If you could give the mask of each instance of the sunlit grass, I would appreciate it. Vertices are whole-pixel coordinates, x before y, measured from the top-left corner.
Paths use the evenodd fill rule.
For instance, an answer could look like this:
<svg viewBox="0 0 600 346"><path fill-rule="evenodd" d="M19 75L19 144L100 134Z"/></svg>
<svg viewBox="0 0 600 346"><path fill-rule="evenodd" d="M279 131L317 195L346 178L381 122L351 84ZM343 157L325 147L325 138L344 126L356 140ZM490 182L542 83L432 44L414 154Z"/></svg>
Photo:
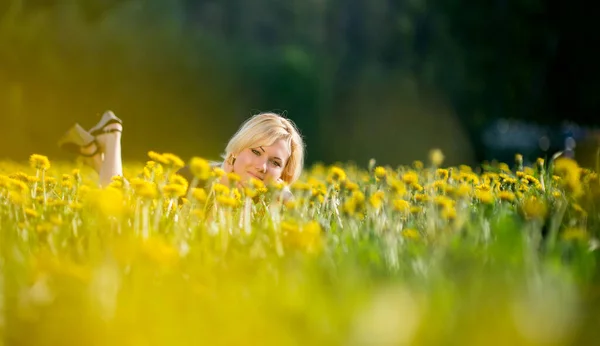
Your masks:
<svg viewBox="0 0 600 346"><path fill-rule="evenodd" d="M189 161L195 177L191 182L172 174L185 163L175 155L149 152L150 162L126 164L125 173L105 189L97 188L95 172L74 164L49 162L44 156L32 155L29 165L0 163L2 306L2 331L6 345L181 345L185 344L360 345L450 345L547 345L592 344L598 313L598 201L600 186L597 174L564 157L546 164L541 159L529 168L518 155L513 167L502 163L480 167L443 167L443 153L434 150L428 163L397 167L314 166L307 169L299 181L288 187L254 181L244 188L220 183L221 170L213 170L199 157ZM278 200L286 187L294 193L294 201Z"/></svg>

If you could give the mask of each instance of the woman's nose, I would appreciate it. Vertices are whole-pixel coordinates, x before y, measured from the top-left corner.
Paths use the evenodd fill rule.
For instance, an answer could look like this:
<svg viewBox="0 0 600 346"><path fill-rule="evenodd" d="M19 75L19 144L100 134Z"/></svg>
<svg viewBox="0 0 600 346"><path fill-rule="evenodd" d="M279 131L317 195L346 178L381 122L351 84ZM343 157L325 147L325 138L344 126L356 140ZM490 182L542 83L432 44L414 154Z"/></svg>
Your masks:
<svg viewBox="0 0 600 346"><path fill-rule="evenodd" d="M256 168L261 172L266 172L267 168L267 160L260 158L256 164Z"/></svg>

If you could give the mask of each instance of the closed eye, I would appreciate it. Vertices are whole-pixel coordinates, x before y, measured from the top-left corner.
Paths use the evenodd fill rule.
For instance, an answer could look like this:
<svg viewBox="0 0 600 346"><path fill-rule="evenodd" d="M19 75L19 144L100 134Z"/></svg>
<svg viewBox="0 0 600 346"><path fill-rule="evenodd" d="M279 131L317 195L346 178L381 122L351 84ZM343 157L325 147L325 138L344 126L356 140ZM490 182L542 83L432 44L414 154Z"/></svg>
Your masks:
<svg viewBox="0 0 600 346"><path fill-rule="evenodd" d="M281 163L279 161L275 160L272 161L272 162L275 166L280 167L281 167Z"/></svg>
<svg viewBox="0 0 600 346"><path fill-rule="evenodd" d="M257 156L260 156L261 154L258 150L254 149L251 149L253 153Z"/></svg>

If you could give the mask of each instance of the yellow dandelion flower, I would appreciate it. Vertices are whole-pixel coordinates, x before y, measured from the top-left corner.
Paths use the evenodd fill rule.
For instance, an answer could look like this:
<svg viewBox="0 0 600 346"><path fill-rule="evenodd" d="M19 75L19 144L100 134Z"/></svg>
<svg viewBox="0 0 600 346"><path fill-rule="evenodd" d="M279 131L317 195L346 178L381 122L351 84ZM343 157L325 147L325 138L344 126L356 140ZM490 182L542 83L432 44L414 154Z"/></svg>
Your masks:
<svg viewBox="0 0 600 346"><path fill-rule="evenodd" d="M72 187L74 182L73 181L74 179L72 175L67 174L63 174L62 177L61 184L63 188L69 189Z"/></svg>
<svg viewBox="0 0 600 346"><path fill-rule="evenodd" d="M528 174L523 177L530 183L534 184L535 185L540 184L539 180L533 176Z"/></svg>
<svg viewBox="0 0 600 346"><path fill-rule="evenodd" d="M154 151L149 151L148 154L149 158L153 161L164 165L167 165L168 163L167 159L164 157L165 156Z"/></svg>
<svg viewBox="0 0 600 346"><path fill-rule="evenodd" d="M35 210L31 208L25 208L25 214L30 217L35 218L39 217L39 213Z"/></svg>
<svg viewBox="0 0 600 346"><path fill-rule="evenodd" d="M120 180L115 180L110 183L109 183L108 187L118 189L122 189L123 187L123 182Z"/></svg>
<svg viewBox="0 0 600 346"><path fill-rule="evenodd" d="M92 209L100 211L103 215L119 217L123 216L125 212L124 197L122 190L111 188L92 190L89 193L89 198L88 200L91 204Z"/></svg>
<svg viewBox="0 0 600 346"><path fill-rule="evenodd" d="M297 208L299 203L297 200L289 200L285 202L284 205L288 210L293 210Z"/></svg>
<svg viewBox="0 0 600 346"><path fill-rule="evenodd" d="M521 206L522 212L527 219L542 219L546 217L547 211L547 207L545 203L534 196L531 196L525 200Z"/></svg>
<svg viewBox="0 0 600 346"><path fill-rule="evenodd" d="M350 191L354 191L359 189L359 185L356 183L349 180L346 180L343 185L346 190Z"/></svg>
<svg viewBox="0 0 600 346"><path fill-rule="evenodd" d="M238 206L238 200L232 197L227 196L223 195L220 195L216 197L216 200L218 204L226 207L231 207L233 208Z"/></svg>
<svg viewBox="0 0 600 346"><path fill-rule="evenodd" d="M411 239L419 239L420 237L420 235L418 231L414 229L408 228L409 229L404 229L401 233L404 238Z"/></svg>
<svg viewBox="0 0 600 346"><path fill-rule="evenodd" d="M414 171L408 171L402 175L402 179L404 183L411 185L418 184L419 178L418 174Z"/></svg>
<svg viewBox="0 0 600 346"><path fill-rule="evenodd" d="M360 191L354 191L352 195L352 199L353 199L358 203L364 203L365 201L365 195Z"/></svg>
<svg viewBox="0 0 600 346"><path fill-rule="evenodd" d="M524 167L523 172L527 175L534 175L535 173L535 172L532 168L527 166L528 167Z"/></svg>
<svg viewBox="0 0 600 346"><path fill-rule="evenodd" d="M202 188L193 188L192 191L192 195L196 201L202 203L206 202L207 198L207 194L206 191Z"/></svg>
<svg viewBox="0 0 600 346"><path fill-rule="evenodd" d="M148 199L153 199L158 195L158 191L157 187L155 183L146 181L138 178L131 179L130 185L134 191L135 194L143 198Z"/></svg>
<svg viewBox="0 0 600 346"><path fill-rule="evenodd" d="M36 183L40 181L40 178L36 176L27 176L27 181L25 182L32 184L32 183Z"/></svg>
<svg viewBox="0 0 600 346"><path fill-rule="evenodd" d="M341 168L336 166L332 166L329 171L328 178L327 176L327 181L331 183L336 182L342 182L346 180L347 176L346 177L346 172Z"/></svg>
<svg viewBox="0 0 600 346"><path fill-rule="evenodd" d="M386 177L387 173L386 169L384 167L380 166L377 166L374 171L375 177L379 180L380 180Z"/></svg>
<svg viewBox="0 0 600 346"><path fill-rule="evenodd" d="M444 208L448 208L454 206L455 202L455 201L450 198L446 196L437 196L434 198L434 202L435 204Z"/></svg>
<svg viewBox="0 0 600 346"><path fill-rule="evenodd" d="M515 194L509 191L500 191L498 194L498 198L503 201L512 202L515 200Z"/></svg>
<svg viewBox="0 0 600 346"><path fill-rule="evenodd" d="M212 171L212 175L217 178L220 178L226 175L226 173L222 168L218 167L214 167Z"/></svg>
<svg viewBox="0 0 600 346"><path fill-rule="evenodd" d="M14 179L10 179L8 185L10 190L13 191L20 193L26 194L29 192L29 188L27 184L24 182L20 180Z"/></svg>
<svg viewBox="0 0 600 346"><path fill-rule="evenodd" d="M360 212L364 209L365 197L362 192L357 190L353 192L351 197L345 202L342 208L343 212L351 216L355 215L355 213Z"/></svg>
<svg viewBox="0 0 600 346"><path fill-rule="evenodd" d="M185 195L186 191L186 187L178 184L170 183L166 185L165 185L162 190L164 195L168 197L169 198L177 198L182 196Z"/></svg>
<svg viewBox="0 0 600 346"><path fill-rule="evenodd" d="M439 168L436 170L436 174L440 179L444 180L448 179L449 175L449 173L448 169L445 169Z"/></svg>
<svg viewBox="0 0 600 346"><path fill-rule="evenodd" d="M232 188L232 190L231 191L234 198L239 201L240 199L241 201L241 194L239 190L237 189L239 188Z"/></svg>
<svg viewBox="0 0 600 346"><path fill-rule="evenodd" d="M275 190L279 191L285 188L286 187L286 183L283 181L271 181L270 184L270 186L274 188ZM336 184L333 186L337 189L335 190L339 190L339 186L340 185Z"/></svg>
<svg viewBox="0 0 600 346"><path fill-rule="evenodd" d="M164 171L164 170L163 166L159 163L155 161L150 160L149 162L148 160L144 168L144 172L147 178L151 178L152 174L153 174L158 177L163 175Z"/></svg>
<svg viewBox="0 0 600 346"><path fill-rule="evenodd" d="M425 194L418 193L414 195L415 200L418 202L427 202L429 200L429 196Z"/></svg>
<svg viewBox="0 0 600 346"><path fill-rule="evenodd" d="M163 153L162 155L166 162L165 165L170 166L176 169L179 168L183 167L185 164L183 160L178 156L172 153Z"/></svg>
<svg viewBox="0 0 600 346"><path fill-rule="evenodd" d="M414 184L410 184L410 187L414 189L416 191L420 192L424 190L424 189L421 185L417 183L412 183Z"/></svg>
<svg viewBox="0 0 600 346"><path fill-rule="evenodd" d="M515 155L515 162L517 166L521 167L523 164L523 155L518 153L516 154Z"/></svg>
<svg viewBox="0 0 600 346"><path fill-rule="evenodd" d="M498 164L498 168L502 171L509 173L511 172L509 165L505 163L501 162L499 163Z"/></svg>
<svg viewBox="0 0 600 346"><path fill-rule="evenodd" d="M460 184L456 190L455 189L454 195L459 198L462 198L470 196L473 190L472 186L468 184L463 183L461 184Z"/></svg>
<svg viewBox="0 0 600 346"><path fill-rule="evenodd" d="M16 191L10 191L8 196L9 198L10 203L14 204L15 205L22 205L26 203L28 199L26 194L23 194Z"/></svg>
<svg viewBox="0 0 600 346"><path fill-rule="evenodd" d="M556 175L563 176L567 174L580 175L580 168L576 161L570 158L564 157L560 157L554 161L554 172L558 174Z"/></svg>
<svg viewBox="0 0 600 346"><path fill-rule="evenodd" d="M405 195L406 193L406 186L402 181L392 177L387 178L387 182L390 187L392 191L397 197L401 197Z"/></svg>
<svg viewBox="0 0 600 346"><path fill-rule="evenodd" d="M491 186L488 184L485 183L483 184L478 185L474 188L479 191L489 191L491 190Z"/></svg>
<svg viewBox="0 0 600 346"><path fill-rule="evenodd" d="M230 189L227 186L220 183L216 183L213 185L213 189L216 194L223 195L227 195L230 193Z"/></svg>
<svg viewBox="0 0 600 346"><path fill-rule="evenodd" d="M481 202L485 204L490 204L494 202L494 197L490 190L477 190L475 193L475 197Z"/></svg>
<svg viewBox="0 0 600 346"><path fill-rule="evenodd" d="M453 207L447 207L442 209L440 214L442 218L448 220L452 220L456 219L457 215L456 209Z"/></svg>
<svg viewBox="0 0 600 346"><path fill-rule="evenodd" d="M393 209L396 211L404 213L409 212L411 207L410 203L408 201L401 199L397 199L393 201Z"/></svg>
<svg viewBox="0 0 600 346"><path fill-rule="evenodd" d="M264 182L258 179L251 177L249 181L250 185L251 186L256 189L261 189L265 188L265 186Z"/></svg>
<svg viewBox="0 0 600 346"><path fill-rule="evenodd" d="M205 181L209 179L211 174L211 167L209 161L199 157L192 157L189 164L192 174L201 181Z"/></svg>
<svg viewBox="0 0 600 346"><path fill-rule="evenodd" d="M0 187L8 187L9 185L10 179L9 177L4 175L0 175Z"/></svg>
<svg viewBox="0 0 600 346"><path fill-rule="evenodd" d="M441 191L445 191L447 186L447 184L445 181L441 180L435 180L432 185L434 189Z"/></svg>
<svg viewBox="0 0 600 346"><path fill-rule="evenodd" d="M415 160L414 162L413 160L413 167L417 170L422 170L424 168L424 164L423 162L419 160Z"/></svg>
<svg viewBox="0 0 600 346"><path fill-rule="evenodd" d="M295 181L291 186L291 187L293 190L302 191L307 191L311 190L311 186L309 183L301 181Z"/></svg>
<svg viewBox="0 0 600 346"><path fill-rule="evenodd" d="M177 185L183 186L186 191L189 185L188 181L182 176L178 174L172 174L169 178L169 183Z"/></svg>
<svg viewBox="0 0 600 346"><path fill-rule="evenodd" d="M576 197L580 196L583 192L580 179L581 175L581 171L576 161L572 159L563 157L558 159L554 163L554 172L560 177L562 182L565 187L572 195Z"/></svg>
<svg viewBox="0 0 600 346"><path fill-rule="evenodd" d="M17 172L10 175L9 178L20 181L26 183L30 182L29 181L29 175L23 172Z"/></svg>
<svg viewBox="0 0 600 346"><path fill-rule="evenodd" d="M536 169L537 167L538 171L542 171L544 170L544 166L545 162L543 158L537 158L536 161Z"/></svg>
<svg viewBox="0 0 600 346"><path fill-rule="evenodd" d="M422 212L423 210L423 208L419 206L412 206L410 209L410 213L414 215L414 214L418 214Z"/></svg>
<svg viewBox="0 0 600 346"><path fill-rule="evenodd" d="M386 194L382 191L377 191L370 196L369 201L372 206L377 210L380 209L384 201L385 195Z"/></svg>
<svg viewBox="0 0 600 346"><path fill-rule="evenodd" d="M432 165L436 167L440 166L443 162L445 157L444 156L443 152L439 149L432 149L429 153L429 159Z"/></svg>
<svg viewBox="0 0 600 346"><path fill-rule="evenodd" d="M50 162L47 156L36 154L32 154L29 159L29 160L31 167L36 169L43 170L48 170L50 167Z"/></svg>
<svg viewBox="0 0 600 346"><path fill-rule="evenodd" d="M231 172L227 174L227 180L233 184L235 184L241 181L241 177L236 173L235 172Z"/></svg>
<svg viewBox="0 0 600 346"><path fill-rule="evenodd" d="M318 184L320 185L314 185L312 188L311 193L313 197L324 196L327 192L326 188L324 185Z"/></svg>

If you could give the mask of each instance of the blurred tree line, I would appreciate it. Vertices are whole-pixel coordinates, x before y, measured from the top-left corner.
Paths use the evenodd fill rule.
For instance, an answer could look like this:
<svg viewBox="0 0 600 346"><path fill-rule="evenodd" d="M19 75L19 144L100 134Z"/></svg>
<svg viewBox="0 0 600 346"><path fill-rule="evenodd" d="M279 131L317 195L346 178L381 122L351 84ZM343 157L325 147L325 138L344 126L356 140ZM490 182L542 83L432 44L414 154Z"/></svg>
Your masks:
<svg viewBox="0 0 600 346"><path fill-rule="evenodd" d="M596 22L584 16L586 9L578 3L534 0L467 1L463 0L195 0L4 0L0 2L0 113L2 121L0 156L21 159L36 151L58 158L67 157L54 146L57 139L75 120L90 128L105 109L112 109L125 120L124 158L143 159L148 150L173 151L185 158L195 154L217 159L227 141L243 120L257 111L282 111L299 125L307 142L308 162L352 160L364 165L372 156L382 163L399 164L425 158L430 147L442 147L450 164L478 162L486 149L481 144L481 130L489 121L499 117L525 119L549 123L569 119L584 124L600 110L598 71Z"/></svg>

